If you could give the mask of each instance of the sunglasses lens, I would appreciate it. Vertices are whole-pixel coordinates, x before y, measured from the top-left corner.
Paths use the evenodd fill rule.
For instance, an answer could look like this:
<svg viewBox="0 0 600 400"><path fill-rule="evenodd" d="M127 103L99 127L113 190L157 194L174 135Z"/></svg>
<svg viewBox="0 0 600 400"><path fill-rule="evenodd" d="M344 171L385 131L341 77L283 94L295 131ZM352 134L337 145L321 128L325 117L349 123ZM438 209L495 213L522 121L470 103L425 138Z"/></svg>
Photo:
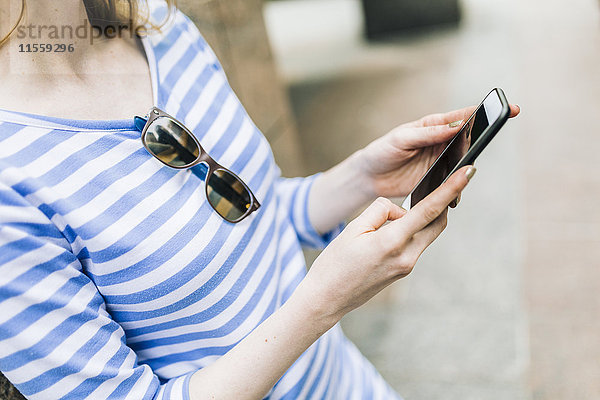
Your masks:
<svg viewBox="0 0 600 400"><path fill-rule="evenodd" d="M236 222L245 214L246 214L251 206L251 200L250 193L239 179L228 171L221 169L217 169L211 175L207 183L207 196L210 203L217 212L224 218L231 222Z"/></svg>
<svg viewBox="0 0 600 400"><path fill-rule="evenodd" d="M152 122L149 126L144 137L145 144L151 153L160 160L166 164L173 167L184 167L189 165L198 159L200 149L194 139L186 132L184 128L170 118L164 117L159 117Z"/></svg>

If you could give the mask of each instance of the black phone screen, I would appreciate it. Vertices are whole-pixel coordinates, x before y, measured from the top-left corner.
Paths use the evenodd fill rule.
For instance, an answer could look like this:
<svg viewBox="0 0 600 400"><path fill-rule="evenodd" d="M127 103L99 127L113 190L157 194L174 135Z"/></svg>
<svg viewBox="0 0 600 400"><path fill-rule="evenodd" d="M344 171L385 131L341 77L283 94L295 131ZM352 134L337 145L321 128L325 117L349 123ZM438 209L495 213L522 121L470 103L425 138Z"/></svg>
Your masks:
<svg viewBox="0 0 600 400"><path fill-rule="evenodd" d="M485 99L482 103L465 123L457 134L443 151L411 193L407 199L411 208L441 185L464 157L472 146L477 142L494 122L502 116L502 103L496 91L492 91Z"/></svg>

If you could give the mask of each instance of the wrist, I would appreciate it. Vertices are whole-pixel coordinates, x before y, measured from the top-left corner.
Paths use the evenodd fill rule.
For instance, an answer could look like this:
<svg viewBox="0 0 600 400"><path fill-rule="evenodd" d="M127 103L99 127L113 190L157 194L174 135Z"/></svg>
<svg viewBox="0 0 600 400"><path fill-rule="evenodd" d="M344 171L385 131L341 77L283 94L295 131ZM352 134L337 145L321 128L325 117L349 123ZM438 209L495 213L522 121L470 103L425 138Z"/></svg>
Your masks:
<svg viewBox="0 0 600 400"><path fill-rule="evenodd" d="M368 169L365 160L364 151L361 149L352 154L343 162L339 165L344 169L344 175L350 178L348 184L353 193L358 197L360 203L363 204L369 203L378 197L372 176L368 173Z"/></svg>
<svg viewBox="0 0 600 400"><path fill-rule="evenodd" d="M343 315L334 307L332 303L326 301L326 298L312 282L310 276L306 276L293 293L284 306L290 309L289 311L303 319L312 326L314 333L320 336L330 329L341 320Z"/></svg>

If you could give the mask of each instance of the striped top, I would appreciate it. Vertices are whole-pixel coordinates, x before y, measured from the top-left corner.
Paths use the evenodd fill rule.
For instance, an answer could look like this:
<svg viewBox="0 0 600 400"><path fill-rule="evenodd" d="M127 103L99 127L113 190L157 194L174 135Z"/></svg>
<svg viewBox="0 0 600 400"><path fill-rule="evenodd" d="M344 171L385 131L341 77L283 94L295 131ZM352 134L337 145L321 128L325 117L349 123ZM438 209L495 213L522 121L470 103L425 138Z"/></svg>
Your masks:
<svg viewBox="0 0 600 400"><path fill-rule="evenodd" d="M195 133L205 150L220 163L238 174L249 186L263 206L239 224L227 223L206 202L203 180L189 170L175 170L164 166L145 151L132 120L100 121L67 120L0 110L0 369L28 399L189 399L188 382L193 372L208 365L227 352L286 301L307 272L300 246L324 247L336 232L319 237L307 216L307 197L314 177L282 179L266 140L253 124L229 86L219 63L193 24L179 11L169 26L143 40L152 76L155 104L184 123ZM336 325L304 353L268 393L267 399L396 399L396 395ZM160 20L167 9L161 1L151 1L152 18Z"/></svg>

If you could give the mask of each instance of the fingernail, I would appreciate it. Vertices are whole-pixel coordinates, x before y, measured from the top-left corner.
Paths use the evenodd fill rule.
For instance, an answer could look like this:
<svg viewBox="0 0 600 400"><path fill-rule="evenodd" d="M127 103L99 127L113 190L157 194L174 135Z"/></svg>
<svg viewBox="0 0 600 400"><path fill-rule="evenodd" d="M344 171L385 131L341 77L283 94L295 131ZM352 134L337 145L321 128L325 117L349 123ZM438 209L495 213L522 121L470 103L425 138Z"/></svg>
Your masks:
<svg viewBox="0 0 600 400"><path fill-rule="evenodd" d="M454 128L460 126L463 122L463 120L457 120L459 121L455 121L448 124L448 125L450 128Z"/></svg>
<svg viewBox="0 0 600 400"><path fill-rule="evenodd" d="M466 172L466 177L469 182L472 179L476 172L476 168L474 167L469 167Z"/></svg>

